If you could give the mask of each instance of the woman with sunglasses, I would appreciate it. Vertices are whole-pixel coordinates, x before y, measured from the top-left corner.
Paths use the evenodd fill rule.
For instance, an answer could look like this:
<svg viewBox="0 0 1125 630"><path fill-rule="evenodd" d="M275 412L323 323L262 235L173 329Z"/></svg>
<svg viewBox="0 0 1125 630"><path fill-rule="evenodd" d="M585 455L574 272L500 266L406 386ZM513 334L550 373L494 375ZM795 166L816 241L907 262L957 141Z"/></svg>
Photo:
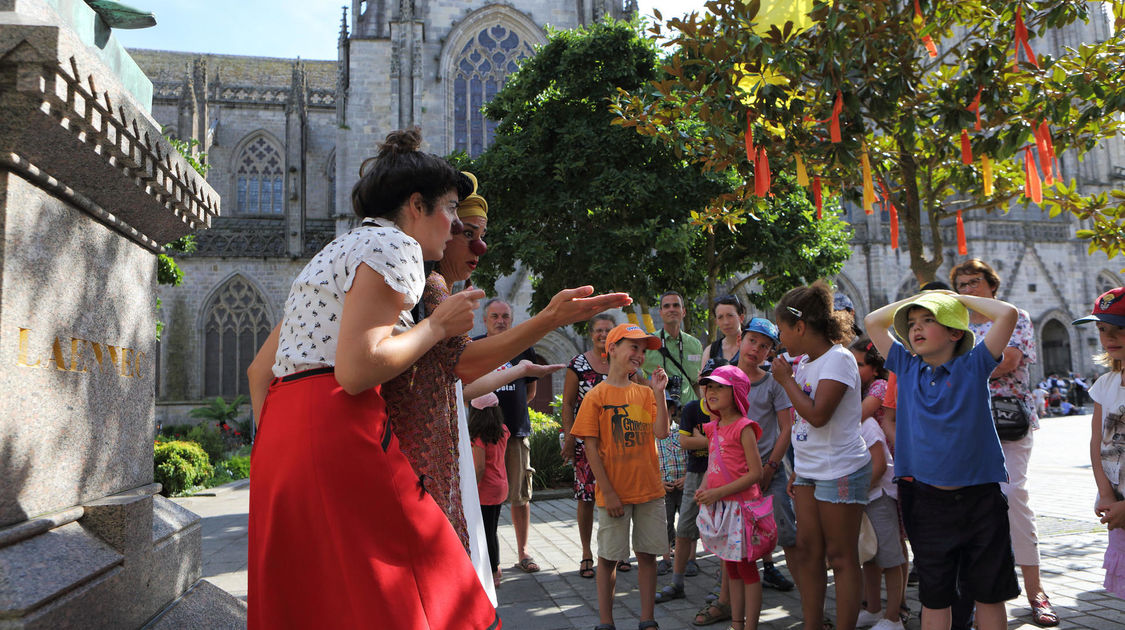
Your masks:
<svg viewBox="0 0 1125 630"><path fill-rule="evenodd" d="M459 174L445 159L419 151L422 135L414 129L390 133L375 158L366 162L352 194L353 208L363 224L332 241L305 266L293 283L283 318L248 371L258 431L253 454L254 475L251 479L248 564L249 627L370 627L373 623L396 628L453 627L491 629L500 621L445 515L429 495L418 492L418 479L388 426L383 386L442 340L468 331L481 291L465 292L444 302L424 322L410 322L409 311L421 297L424 283L423 260L440 258L456 223Z"/></svg>
<svg viewBox="0 0 1125 630"><path fill-rule="evenodd" d="M722 359L731 364L736 364L739 356L738 348L741 342L742 327L746 314L746 308L735 295L727 295L717 298L712 308L718 331L722 336L706 347L702 356L701 365L706 365L710 358Z"/></svg>

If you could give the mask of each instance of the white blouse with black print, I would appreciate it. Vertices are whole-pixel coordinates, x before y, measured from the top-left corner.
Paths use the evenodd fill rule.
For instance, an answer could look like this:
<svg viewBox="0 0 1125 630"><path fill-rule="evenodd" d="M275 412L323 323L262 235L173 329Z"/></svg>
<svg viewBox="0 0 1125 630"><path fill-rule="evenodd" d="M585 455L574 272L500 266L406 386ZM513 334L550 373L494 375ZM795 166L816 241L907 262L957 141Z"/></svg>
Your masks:
<svg viewBox="0 0 1125 630"><path fill-rule="evenodd" d="M334 365L344 297L353 282L358 266L362 263L379 273L390 287L402 295L402 317L409 318L409 311L420 299L425 281L422 252L419 244L389 220L367 218L360 226L333 240L308 263L293 282L285 307L273 373L278 377L310 369ZM407 327L414 322L399 321Z"/></svg>

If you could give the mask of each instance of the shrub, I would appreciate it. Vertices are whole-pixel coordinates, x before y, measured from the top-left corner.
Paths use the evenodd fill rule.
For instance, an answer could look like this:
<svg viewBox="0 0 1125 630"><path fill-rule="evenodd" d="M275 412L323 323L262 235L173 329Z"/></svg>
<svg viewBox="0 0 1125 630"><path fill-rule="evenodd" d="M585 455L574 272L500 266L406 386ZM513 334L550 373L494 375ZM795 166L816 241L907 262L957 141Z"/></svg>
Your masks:
<svg viewBox="0 0 1125 630"><path fill-rule="evenodd" d="M166 496L182 494L190 488L202 484L212 475L212 467L207 453L197 443L182 441L157 442L154 448L154 480L163 486L161 493Z"/></svg>
<svg viewBox="0 0 1125 630"><path fill-rule="evenodd" d="M552 420L548 423L540 424L539 428L534 430L530 438L530 455L531 465L535 470L533 477L533 488L538 490L563 486L573 483L573 468L565 463L561 456L559 438L560 425Z"/></svg>
<svg viewBox="0 0 1125 630"><path fill-rule="evenodd" d="M250 473L250 456L233 456L224 462L225 466L231 473L234 479L244 479L249 477Z"/></svg>
<svg viewBox="0 0 1125 630"><path fill-rule="evenodd" d="M217 428L210 423L204 423L190 428L183 436L184 440L197 443L207 454L211 462L218 462L224 458L225 453L228 449L223 436Z"/></svg>
<svg viewBox="0 0 1125 630"><path fill-rule="evenodd" d="M221 485L249 477L250 468L250 456L233 456L220 462L214 466L214 473L210 479L208 479L204 485L209 488Z"/></svg>

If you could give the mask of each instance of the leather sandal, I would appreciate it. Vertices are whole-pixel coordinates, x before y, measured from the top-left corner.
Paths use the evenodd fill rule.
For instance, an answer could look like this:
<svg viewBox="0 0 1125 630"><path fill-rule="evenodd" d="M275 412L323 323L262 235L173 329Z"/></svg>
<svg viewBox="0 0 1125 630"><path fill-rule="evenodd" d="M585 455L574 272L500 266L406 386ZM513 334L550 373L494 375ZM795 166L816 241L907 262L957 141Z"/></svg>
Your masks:
<svg viewBox="0 0 1125 630"><path fill-rule="evenodd" d="M692 623L696 626L704 626L713 624L722 621L730 620L732 618L730 605L717 601L705 604L696 614ZM716 615L712 613L712 609L719 611Z"/></svg>
<svg viewBox="0 0 1125 630"><path fill-rule="evenodd" d="M1053 627L1059 625L1059 619L1045 594L1041 593L1031 602L1032 615L1034 623L1041 627Z"/></svg>
<svg viewBox="0 0 1125 630"><path fill-rule="evenodd" d="M592 558L585 558L581 560L579 572L580 577L589 579L595 577L596 573Z"/></svg>

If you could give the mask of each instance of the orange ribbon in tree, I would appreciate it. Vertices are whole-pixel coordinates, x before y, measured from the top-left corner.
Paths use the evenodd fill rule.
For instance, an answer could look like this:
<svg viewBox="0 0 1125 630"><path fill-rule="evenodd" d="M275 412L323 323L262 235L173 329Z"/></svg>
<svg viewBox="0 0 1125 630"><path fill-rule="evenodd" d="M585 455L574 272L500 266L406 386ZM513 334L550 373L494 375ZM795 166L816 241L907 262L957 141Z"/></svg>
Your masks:
<svg viewBox="0 0 1125 630"><path fill-rule="evenodd" d="M1029 146L1025 148L1025 196L1037 204L1042 202L1041 183L1039 174Z"/></svg>
<svg viewBox="0 0 1125 630"><path fill-rule="evenodd" d="M976 131L982 131L981 114L980 115L981 106L980 102L983 88L978 86L978 91L973 101L967 109L970 111L975 113L976 119L974 129Z"/></svg>
<svg viewBox="0 0 1125 630"><path fill-rule="evenodd" d="M970 139L967 129L962 129L961 134L961 160L964 165L971 165L973 160Z"/></svg>
<svg viewBox="0 0 1125 630"><path fill-rule="evenodd" d="M1019 56L1021 49L1023 50L1027 60L1037 68L1040 67L1034 52L1030 46L1028 39L1028 31L1022 17L1022 6L1017 6L1015 20L1014 33L1015 45L1013 63L1013 71L1018 70Z"/></svg>
<svg viewBox="0 0 1125 630"><path fill-rule="evenodd" d="M843 105L842 94L840 90L837 90L836 97L829 120L830 128L830 138L833 143L840 143L842 140L839 116L841 114Z"/></svg>
<svg viewBox="0 0 1125 630"><path fill-rule="evenodd" d="M1040 167L1044 175L1045 184L1049 186L1053 184L1055 180L1052 163L1055 156L1048 123L1044 119L1038 126L1035 131L1036 144Z"/></svg>
<svg viewBox="0 0 1125 630"><path fill-rule="evenodd" d="M822 218L822 191L820 177L815 175L812 185L812 192L818 220Z"/></svg>
<svg viewBox="0 0 1125 630"><path fill-rule="evenodd" d="M923 43L927 50L930 57L937 57L938 55L937 50L932 38L928 35L922 37ZM919 0L914 0L915 19L919 25L923 25L924 21L921 9L920 10Z"/></svg>
<svg viewBox="0 0 1125 630"><path fill-rule="evenodd" d="M899 245L899 226L897 209L892 200L882 180L880 180L879 185L883 195L884 205L889 214L890 228L890 242L892 249L898 249Z"/></svg>
<svg viewBox="0 0 1125 630"><path fill-rule="evenodd" d="M771 182L770 170L769 166L768 157L764 148L759 146L757 157L755 164L755 194L759 197L764 197L768 195Z"/></svg>
<svg viewBox="0 0 1125 630"><path fill-rule="evenodd" d="M967 246L962 215L962 211L958 210L956 214L956 226L958 249L959 255L967 255Z"/></svg>

